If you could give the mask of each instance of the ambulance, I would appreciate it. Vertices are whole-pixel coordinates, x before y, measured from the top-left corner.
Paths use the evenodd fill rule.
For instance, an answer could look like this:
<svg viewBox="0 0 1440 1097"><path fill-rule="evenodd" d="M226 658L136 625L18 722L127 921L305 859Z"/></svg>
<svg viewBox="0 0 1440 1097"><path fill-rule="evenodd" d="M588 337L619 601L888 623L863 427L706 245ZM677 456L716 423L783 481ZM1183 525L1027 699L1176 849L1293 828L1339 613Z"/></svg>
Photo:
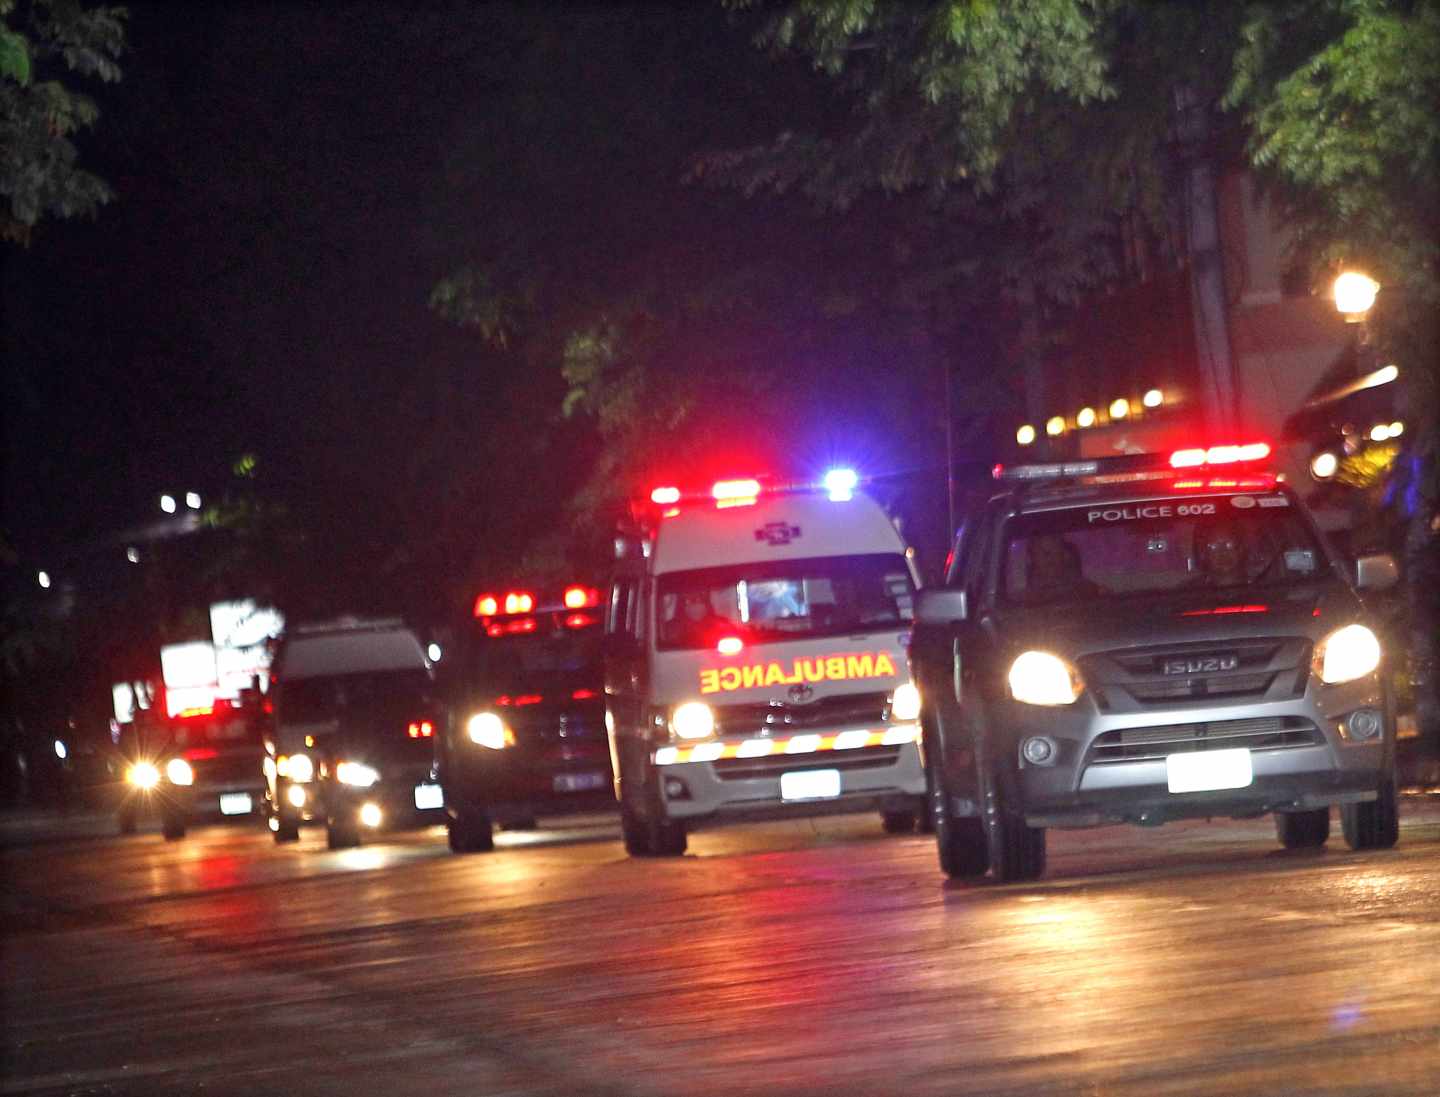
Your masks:
<svg viewBox="0 0 1440 1097"><path fill-rule="evenodd" d="M890 833L914 830L922 816L925 779L917 744L919 699L907 673L907 648L918 582L912 554L891 520L850 470L833 470L817 483L781 484L751 478L720 481L703 490L656 487L635 528L615 540L617 562L606 619L606 722L626 849L631 855L678 855L685 852L689 830L728 822L875 810Z"/></svg>

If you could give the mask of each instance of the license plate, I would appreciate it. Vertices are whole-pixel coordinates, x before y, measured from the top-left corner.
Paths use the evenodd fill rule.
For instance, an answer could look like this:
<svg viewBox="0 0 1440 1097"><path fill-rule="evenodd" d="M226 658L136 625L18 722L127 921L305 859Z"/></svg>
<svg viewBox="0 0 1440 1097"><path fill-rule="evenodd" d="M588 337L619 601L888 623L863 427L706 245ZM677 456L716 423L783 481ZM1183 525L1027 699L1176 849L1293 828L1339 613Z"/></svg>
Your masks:
<svg viewBox="0 0 1440 1097"><path fill-rule="evenodd" d="M442 787L437 784L422 784L415 787L414 794L414 799L417 810L426 810L443 808L444 804Z"/></svg>
<svg viewBox="0 0 1440 1097"><path fill-rule="evenodd" d="M222 814L228 816L249 814L252 810L252 797L246 793L232 793L219 796L219 807Z"/></svg>
<svg viewBox="0 0 1440 1097"><path fill-rule="evenodd" d="M780 779L781 796L783 801L792 801L837 798L841 792L841 778L839 769L819 770L782 773Z"/></svg>
<svg viewBox="0 0 1440 1097"><path fill-rule="evenodd" d="M558 792L573 792L595 790L602 788L606 785L607 779L605 773L595 772L556 775L553 779L553 789Z"/></svg>
<svg viewBox="0 0 1440 1097"><path fill-rule="evenodd" d="M1221 750L1169 755L1166 760L1168 785L1170 793L1178 793L1236 789L1250 786L1253 781L1253 771L1250 751L1246 749L1227 749Z"/></svg>

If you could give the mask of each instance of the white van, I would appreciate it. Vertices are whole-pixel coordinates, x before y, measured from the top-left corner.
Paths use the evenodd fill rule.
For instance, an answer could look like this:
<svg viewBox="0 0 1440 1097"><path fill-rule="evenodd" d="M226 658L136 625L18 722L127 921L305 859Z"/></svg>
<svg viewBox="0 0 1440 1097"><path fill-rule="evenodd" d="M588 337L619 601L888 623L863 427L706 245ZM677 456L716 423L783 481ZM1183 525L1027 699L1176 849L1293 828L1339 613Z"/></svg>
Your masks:
<svg viewBox="0 0 1440 1097"><path fill-rule="evenodd" d="M618 538L616 571L607 614L607 724L627 850L634 855L683 854L689 829L728 821L879 810L889 832L911 831L921 820L925 781L917 745L919 698L908 677L907 648L918 580L911 553L880 505L857 488L853 473L831 472L822 484L767 485L755 480L722 481L704 493L659 487L637 535Z"/></svg>

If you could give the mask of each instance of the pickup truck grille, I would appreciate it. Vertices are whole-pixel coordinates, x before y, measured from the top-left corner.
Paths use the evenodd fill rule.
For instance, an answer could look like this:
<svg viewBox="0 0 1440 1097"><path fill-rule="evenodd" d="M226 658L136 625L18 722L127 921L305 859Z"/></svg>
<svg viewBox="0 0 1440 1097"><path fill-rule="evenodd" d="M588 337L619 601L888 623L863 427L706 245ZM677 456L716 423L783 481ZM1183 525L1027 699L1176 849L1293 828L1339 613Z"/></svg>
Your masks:
<svg viewBox="0 0 1440 1097"><path fill-rule="evenodd" d="M1307 639L1294 637L1247 639L1149 647L1091 654L1080 659L1081 671L1102 712L1136 712L1190 702L1287 700L1302 695L1308 678L1311 646Z"/></svg>
<svg viewBox="0 0 1440 1097"><path fill-rule="evenodd" d="M1323 735L1314 723L1302 717L1285 716L1195 723L1117 730L1103 733L1091 743L1086 762L1092 764L1161 760L1170 754L1239 748L1253 750L1280 750L1324 744Z"/></svg>

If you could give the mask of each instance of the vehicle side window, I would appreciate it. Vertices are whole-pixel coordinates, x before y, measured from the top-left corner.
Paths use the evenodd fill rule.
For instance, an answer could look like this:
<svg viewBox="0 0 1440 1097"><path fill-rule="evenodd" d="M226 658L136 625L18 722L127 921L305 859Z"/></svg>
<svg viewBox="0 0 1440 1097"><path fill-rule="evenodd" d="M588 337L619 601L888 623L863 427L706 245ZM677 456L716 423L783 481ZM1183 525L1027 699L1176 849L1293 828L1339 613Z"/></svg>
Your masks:
<svg viewBox="0 0 1440 1097"><path fill-rule="evenodd" d="M962 521L947 559L943 581L944 586L956 586L963 571L969 545L973 538L973 523L969 521Z"/></svg>
<svg viewBox="0 0 1440 1097"><path fill-rule="evenodd" d="M636 633L636 619L638 583L634 578L620 578L613 583L607 614L606 629L607 635L620 635L634 637Z"/></svg>

